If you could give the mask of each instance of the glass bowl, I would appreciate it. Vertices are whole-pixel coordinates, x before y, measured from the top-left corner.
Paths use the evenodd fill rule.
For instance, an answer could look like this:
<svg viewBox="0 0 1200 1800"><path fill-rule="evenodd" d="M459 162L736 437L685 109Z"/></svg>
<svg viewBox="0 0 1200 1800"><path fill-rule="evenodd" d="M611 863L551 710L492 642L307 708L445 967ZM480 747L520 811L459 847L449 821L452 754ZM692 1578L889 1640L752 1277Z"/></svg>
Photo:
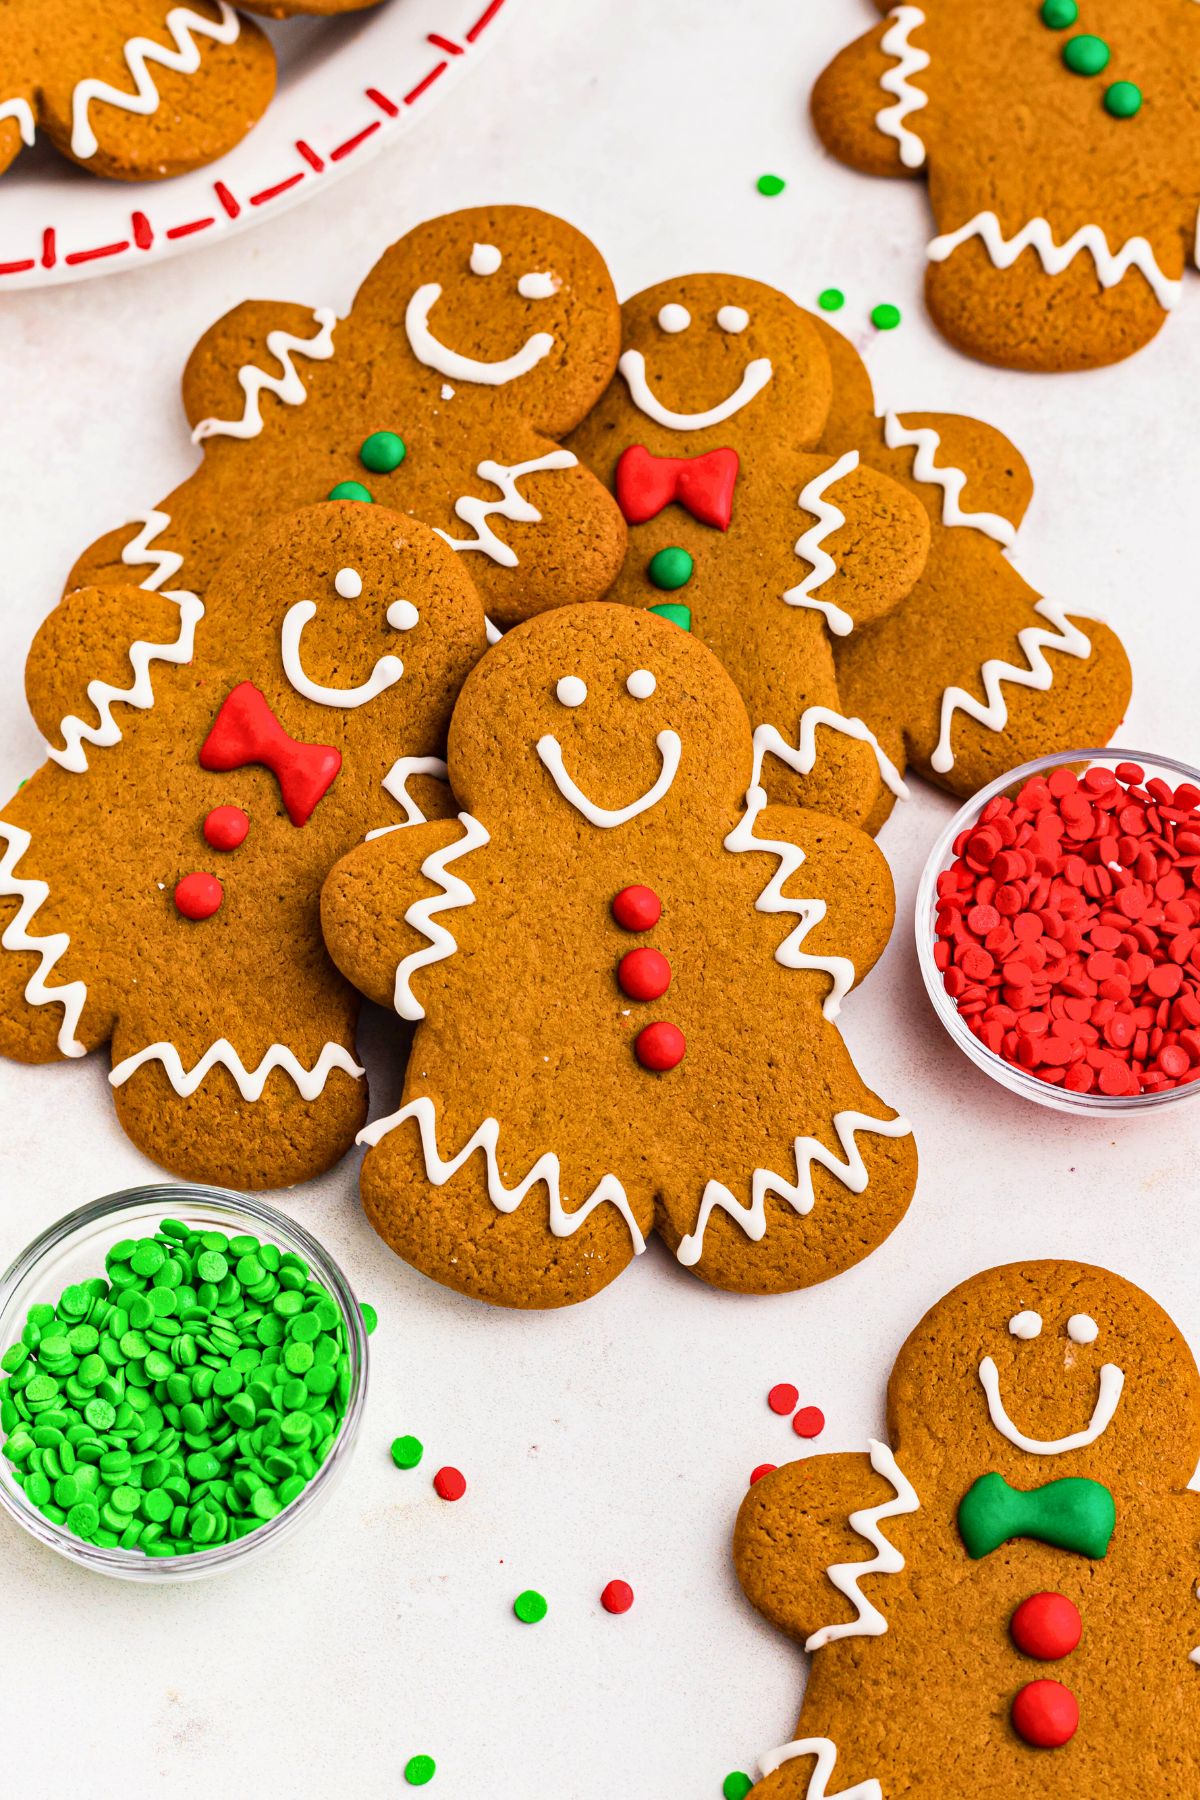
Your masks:
<svg viewBox="0 0 1200 1800"><path fill-rule="evenodd" d="M71 1213L47 1229L13 1263L0 1280L0 1355L19 1338L30 1305L56 1301L66 1286L104 1273L106 1252L123 1238L153 1234L163 1217L174 1217L194 1228L253 1234L301 1257L337 1303L345 1325L350 1372L350 1392L346 1411L329 1454L298 1497L272 1518L242 1538L173 1558L153 1558L137 1551L88 1543L37 1510L14 1479L11 1462L0 1454L0 1506L33 1537L81 1567L116 1578L149 1583L181 1582L218 1574L262 1556L316 1511L341 1475L352 1454L361 1419L368 1374L367 1340L361 1312L346 1278L330 1254L293 1220L260 1200L214 1187L164 1183L115 1192Z"/></svg>
<svg viewBox="0 0 1200 1800"><path fill-rule="evenodd" d="M1200 1079L1153 1093L1113 1097L1097 1092L1075 1093L1043 1081L989 1049L968 1028L953 999L946 992L934 956L938 876L954 862L952 845L961 831L973 822L992 798L1016 790L1032 777L1045 775L1064 764L1084 768L1131 762L1143 767L1147 780L1158 776L1174 787L1185 781L1200 787L1200 770L1178 760L1137 750L1110 748L1059 752L1027 763L999 777L978 792L954 815L932 848L921 877L915 907L916 944L921 974L935 1013L955 1043L975 1065L1009 1091L1042 1106L1082 1116L1127 1117L1178 1104L1200 1092Z"/></svg>

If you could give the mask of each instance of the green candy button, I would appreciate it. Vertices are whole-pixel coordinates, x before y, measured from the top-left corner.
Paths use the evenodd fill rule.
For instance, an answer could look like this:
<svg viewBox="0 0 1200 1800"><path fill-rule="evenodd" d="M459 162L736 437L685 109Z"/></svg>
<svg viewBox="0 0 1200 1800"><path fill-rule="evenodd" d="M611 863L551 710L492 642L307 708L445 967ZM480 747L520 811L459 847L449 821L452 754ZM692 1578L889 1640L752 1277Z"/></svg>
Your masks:
<svg viewBox="0 0 1200 1800"><path fill-rule="evenodd" d="M343 500L356 501L364 503L373 503L373 496L367 488L357 481L348 480L336 484L329 492L328 499L332 501Z"/></svg>
<svg viewBox="0 0 1200 1800"><path fill-rule="evenodd" d="M1063 59L1066 66L1072 72L1085 76L1093 76L1102 72L1108 65L1111 53L1107 44L1099 37L1089 34L1080 34L1068 40L1063 49Z"/></svg>
<svg viewBox="0 0 1200 1800"><path fill-rule="evenodd" d="M667 620L683 630L691 632L691 609L685 605L675 602L663 602L650 607L646 610Z"/></svg>
<svg viewBox="0 0 1200 1800"><path fill-rule="evenodd" d="M404 1776L407 1783L414 1786L427 1785L433 1778L436 1771L436 1763L431 1756L420 1754L410 1758L404 1768Z"/></svg>
<svg viewBox="0 0 1200 1800"><path fill-rule="evenodd" d="M670 546L659 550L650 560L647 571L651 583L660 590L671 591L682 587L691 579L694 569L694 558L681 546Z"/></svg>
<svg viewBox="0 0 1200 1800"><path fill-rule="evenodd" d="M1058 30L1069 28L1077 22L1079 11L1077 0L1044 0L1041 10L1041 17L1044 24L1051 29Z"/></svg>
<svg viewBox="0 0 1200 1800"><path fill-rule="evenodd" d="M1104 106L1111 116L1118 119L1126 119L1135 116L1140 110L1143 98L1140 90L1133 82L1123 80L1112 83L1106 90L1104 97Z"/></svg>
<svg viewBox="0 0 1200 1800"><path fill-rule="evenodd" d="M360 446L359 456L364 466L372 472L385 473L394 471L406 457L406 444L395 432L382 430L369 435Z"/></svg>
<svg viewBox="0 0 1200 1800"><path fill-rule="evenodd" d="M513 1612L519 1621L529 1624L538 1623L544 1619L548 1611L548 1604L543 1595L535 1590L525 1590L517 1596L513 1603Z"/></svg>

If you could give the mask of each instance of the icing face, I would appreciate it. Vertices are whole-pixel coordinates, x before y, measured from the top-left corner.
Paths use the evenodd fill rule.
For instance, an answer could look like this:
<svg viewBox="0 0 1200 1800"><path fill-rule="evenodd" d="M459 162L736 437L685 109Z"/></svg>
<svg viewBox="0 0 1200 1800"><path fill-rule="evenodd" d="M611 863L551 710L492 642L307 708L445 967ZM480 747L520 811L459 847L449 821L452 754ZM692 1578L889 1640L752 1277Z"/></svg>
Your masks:
<svg viewBox="0 0 1200 1800"><path fill-rule="evenodd" d="M318 606L313 600L295 602L285 613L280 632L280 647L284 671L292 687L305 698L321 705L353 710L374 699L401 679L405 667L398 656L388 653L378 659L366 680L354 686L341 688L320 684L306 672L302 652L302 640L306 626L317 616ZM357 569L347 565L337 571L333 583L336 595L346 602L362 597L363 581ZM411 602L402 599L390 603L387 612L388 625L397 630L410 630L418 623L418 610Z"/></svg>
<svg viewBox="0 0 1200 1800"><path fill-rule="evenodd" d="M560 794L593 825L607 829L622 825L654 807L669 791L679 768L682 746L678 731L668 728L658 732L655 741L661 760L660 771L654 782L639 796L622 807L610 808L601 806L588 796L567 771L560 741L554 733L543 734L536 743L537 755L548 770ZM574 674L559 678L555 689L558 702L571 709L582 707L589 696L586 684ZM657 681L651 670L639 669L631 672L625 682L626 691L635 699L649 698L656 689Z"/></svg>
<svg viewBox="0 0 1200 1800"><path fill-rule="evenodd" d="M534 331L519 348L507 357L491 360L470 356L443 341L433 330L429 316L444 292L441 283L425 282L413 292L405 311L405 328L411 350L421 363L456 381L499 387L530 373L551 351L556 341L553 331ZM521 299L534 302L552 298L562 286L562 279L550 269L522 272L514 283ZM471 275L488 279L501 273L504 260L502 249L492 243L474 243L467 263Z"/></svg>
<svg viewBox="0 0 1200 1800"><path fill-rule="evenodd" d="M635 406L655 422L675 431L692 431L723 423L737 414L770 383L773 373L772 361L765 357L751 358L743 366L737 384L715 403L707 407L689 411L676 410L666 405L652 388L647 366L647 355L639 348L629 348L622 354L618 366ZM690 310L678 301L667 301L657 312L657 325L660 332L672 336L686 334L693 322ZM745 330L750 321L748 310L733 304L724 304L716 311L715 324L723 334L736 334Z"/></svg>
<svg viewBox="0 0 1200 1800"><path fill-rule="evenodd" d="M984 1390L993 1427L1017 1448L1036 1455L1057 1455L1071 1450L1089 1447L1103 1435L1114 1417L1124 1384L1124 1372L1115 1364L1105 1364L1100 1368L1099 1391L1088 1425L1079 1431L1054 1440L1041 1440L1026 1436L1013 1422L1001 1397L999 1372L993 1357L985 1356L979 1364L979 1378ZM1014 1315L1008 1323L1009 1334L1020 1342L1030 1342L1041 1336L1044 1326L1042 1314L1026 1309ZM1066 1333L1073 1343L1092 1344L1099 1335L1099 1328L1089 1315L1075 1314L1066 1322Z"/></svg>

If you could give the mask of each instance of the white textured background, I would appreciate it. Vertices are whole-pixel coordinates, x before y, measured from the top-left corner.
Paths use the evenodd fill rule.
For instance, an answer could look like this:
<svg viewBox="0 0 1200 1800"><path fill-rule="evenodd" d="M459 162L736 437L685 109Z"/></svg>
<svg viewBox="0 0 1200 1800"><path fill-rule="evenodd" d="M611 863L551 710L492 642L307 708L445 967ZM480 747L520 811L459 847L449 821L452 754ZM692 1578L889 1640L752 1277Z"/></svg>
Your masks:
<svg viewBox="0 0 1200 1800"><path fill-rule="evenodd" d="M1026 1109L962 1063L932 1019L919 984L908 926L918 867L949 803L924 790L882 837L897 876L899 925L887 957L845 1014L862 1069L916 1123L924 1170L909 1218L870 1261L823 1289L765 1302L710 1294L654 1248L606 1295L565 1315L500 1315L444 1293L387 1256L357 1212L354 1161L283 1201L332 1247L380 1317L364 1433L346 1481L316 1524L256 1570L200 1587L146 1593L84 1576L0 1523L2 1784L14 1796L255 1793L396 1800L406 1757L423 1749L437 1757L436 1800L716 1800L724 1773L792 1735L804 1661L743 1605L730 1568L728 1533L751 1466L787 1458L796 1440L764 1406L765 1389L786 1378L829 1415L820 1449L854 1448L881 1425L884 1378L907 1328L950 1284L997 1260L1057 1253L1103 1261L1149 1288L1200 1345L1195 1213L1200 1107L1123 1128ZM422 216L493 199L560 210L600 243L623 294L677 270L726 267L777 283L805 302L833 282L850 297L840 321L866 351L882 399L898 408L975 411L1010 432L1040 484L1016 560L1044 592L1113 621L1128 642L1137 684L1125 739L1200 761L1195 395L1200 391L1200 282L1153 347L1108 373L1050 379L996 372L958 358L926 325L919 301L924 191L862 178L824 160L806 120L805 91L835 48L876 17L867 0L523 0L543 16L540 49L529 55L530 32L498 34L485 84L466 82L402 144L311 203L232 242L117 278L7 298L0 310L0 784L7 793L40 759L20 684L24 651L78 548L162 495L192 464L176 391L184 356L206 323L246 296L347 304L382 247ZM68 1207L156 1174L115 1128L100 1056L84 1067L0 1068L4 1169L0 1263ZM428 1477L442 1461L459 1464L472 1485L457 1507L434 1498ZM386 1446L401 1430L423 1437L427 1462L412 1474L392 1469ZM621 1620L602 1614L597 1593L613 1574L634 1583L636 1608ZM549 1596L547 1622L523 1629L507 1609L526 1584ZM876 337L865 316L883 298L904 308L902 329ZM768 168L788 177L785 195L761 200L753 179ZM394 1078L380 1045L378 1106Z"/></svg>

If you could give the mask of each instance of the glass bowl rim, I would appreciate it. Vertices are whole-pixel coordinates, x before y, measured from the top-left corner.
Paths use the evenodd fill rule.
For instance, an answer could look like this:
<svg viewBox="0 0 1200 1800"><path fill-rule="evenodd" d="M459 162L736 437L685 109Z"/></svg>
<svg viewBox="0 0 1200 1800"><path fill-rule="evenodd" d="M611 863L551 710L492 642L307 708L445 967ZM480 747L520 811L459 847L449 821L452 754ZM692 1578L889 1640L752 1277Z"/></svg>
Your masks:
<svg viewBox="0 0 1200 1800"><path fill-rule="evenodd" d="M329 1479L343 1468L354 1447L364 1407L369 1368L366 1328L356 1296L334 1255L298 1221L256 1196L205 1183L163 1182L115 1190L68 1212L42 1230L0 1273L0 1321L4 1320L21 1285L53 1250L87 1227L137 1207L162 1204L164 1215L185 1218L189 1207L197 1203L248 1218L294 1242L316 1276L331 1292L346 1324L351 1370L351 1394L331 1451L297 1497L273 1517L242 1538L176 1558L151 1558L137 1550L91 1544L44 1515L6 1481L0 1481L0 1505L29 1535L80 1566L99 1573L149 1582L178 1581L217 1573L267 1549L296 1526L305 1510L327 1490Z"/></svg>
<svg viewBox="0 0 1200 1800"><path fill-rule="evenodd" d="M969 1031L954 1001L946 993L934 961L934 937L931 927L935 910L937 877L949 866L952 844L960 832L976 819L991 799L1034 777L1066 764L1131 762L1156 771L1167 770L1200 788L1200 769L1181 760L1152 751L1112 746L1057 751L1028 761L995 778L963 802L936 838L922 868L913 910L919 969L935 1014L954 1043L983 1072L1019 1096L1054 1110L1098 1117L1131 1116L1185 1100L1200 1091L1200 1079L1153 1093L1123 1096L1071 1092L1042 1081L993 1052Z"/></svg>

